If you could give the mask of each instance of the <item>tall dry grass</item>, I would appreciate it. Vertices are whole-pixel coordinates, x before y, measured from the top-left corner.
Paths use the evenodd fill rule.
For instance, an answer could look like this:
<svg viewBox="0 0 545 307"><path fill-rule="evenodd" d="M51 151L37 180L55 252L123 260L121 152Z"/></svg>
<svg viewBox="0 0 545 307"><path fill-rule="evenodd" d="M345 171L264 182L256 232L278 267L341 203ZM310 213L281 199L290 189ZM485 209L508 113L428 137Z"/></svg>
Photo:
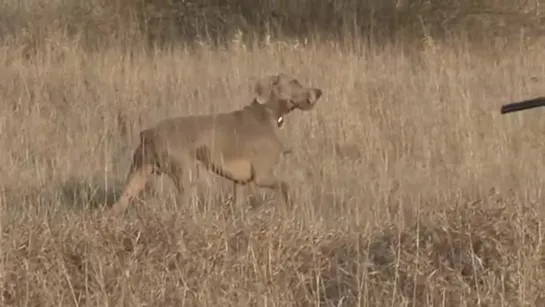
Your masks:
<svg viewBox="0 0 545 307"><path fill-rule="evenodd" d="M33 54L25 53L15 44L1 45L0 98L3 110L0 115L1 228L0 295L4 306L493 306L538 306L545 301L545 250L543 246L543 193L545 165L544 123L539 109L500 117L499 108L502 103L544 94L545 57L537 40L532 45L512 40L474 46L463 39L438 44L429 38L418 49L394 44L380 46L353 40L350 44L274 42L252 47L235 40L224 50L203 45L195 48L147 49L143 45L121 46L90 52L63 33L49 33ZM111 220L99 208L116 197L124 179L139 130L165 117L232 110L249 102L251 84L259 78L277 72L292 73L304 83L323 88L324 95L313 112L288 115L283 136L295 152L283 160L277 172L292 184L296 205L285 209L270 202L270 194L263 194L270 210L250 219L240 215L222 192L222 179L206 175L192 204L178 204L170 180L158 177L144 204L133 207L123 220Z"/></svg>

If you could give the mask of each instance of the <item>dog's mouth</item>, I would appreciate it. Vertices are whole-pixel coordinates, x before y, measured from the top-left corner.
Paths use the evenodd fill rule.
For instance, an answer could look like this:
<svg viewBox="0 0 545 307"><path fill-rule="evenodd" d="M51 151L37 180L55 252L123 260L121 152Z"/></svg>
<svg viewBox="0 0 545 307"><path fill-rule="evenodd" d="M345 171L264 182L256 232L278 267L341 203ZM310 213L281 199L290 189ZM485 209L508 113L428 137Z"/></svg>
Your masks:
<svg viewBox="0 0 545 307"><path fill-rule="evenodd" d="M278 117L277 122L278 127L282 127L284 123L284 120L283 116L279 116L281 117Z"/></svg>
<svg viewBox="0 0 545 307"><path fill-rule="evenodd" d="M298 108L304 111L311 110L314 106L310 99L306 99L306 100L299 104Z"/></svg>

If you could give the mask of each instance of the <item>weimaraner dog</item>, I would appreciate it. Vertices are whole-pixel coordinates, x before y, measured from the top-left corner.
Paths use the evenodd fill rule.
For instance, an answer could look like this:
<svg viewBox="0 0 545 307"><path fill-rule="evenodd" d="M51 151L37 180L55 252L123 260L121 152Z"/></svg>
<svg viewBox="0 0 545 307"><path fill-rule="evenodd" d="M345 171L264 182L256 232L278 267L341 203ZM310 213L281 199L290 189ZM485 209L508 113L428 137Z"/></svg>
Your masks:
<svg viewBox="0 0 545 307"><path fill-rule="evenodd" d="M183 193L188 180L187 170L199 164L210 171L232 181L236 199L236 185L248 185L254 193L257 187L273 189L281 196L283 201L288 202L289 198L288 184L274 176L272 170L286 150L281 140L279 132L284 120L284 116L296 109L307 111L312 109L322 94L322 89L301 86L297 79L282 73L261 79L255 86L256 98L241 109L226 113L186 116L163 120L152 127L140 132L140 144L133 154L132 164L126 179L125 187L120 198L111 208L115 215L125 211L132 200L138 197L153 175L166 174L172 179L179 193Z"/></svg>

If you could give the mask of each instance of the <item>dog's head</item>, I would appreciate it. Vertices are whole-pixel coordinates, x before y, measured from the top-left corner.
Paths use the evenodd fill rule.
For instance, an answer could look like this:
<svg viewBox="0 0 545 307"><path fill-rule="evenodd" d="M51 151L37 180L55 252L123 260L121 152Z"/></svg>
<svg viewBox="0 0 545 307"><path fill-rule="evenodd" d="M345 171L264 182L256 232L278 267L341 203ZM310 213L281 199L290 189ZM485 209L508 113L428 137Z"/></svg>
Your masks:
<svg viewBox="0 0 545 307"><path fill-rule="evenodd" d="M255 91L257 95L257 101L262 104L271 103L278 104L280 114L286 114L295 109L299 109L304 111L311 110L322 95L322 90L318 88L312 88L301 85L299 81L295 78L286 74L282 73L281 74L269 76L257 82L255 86Z"/></svg>

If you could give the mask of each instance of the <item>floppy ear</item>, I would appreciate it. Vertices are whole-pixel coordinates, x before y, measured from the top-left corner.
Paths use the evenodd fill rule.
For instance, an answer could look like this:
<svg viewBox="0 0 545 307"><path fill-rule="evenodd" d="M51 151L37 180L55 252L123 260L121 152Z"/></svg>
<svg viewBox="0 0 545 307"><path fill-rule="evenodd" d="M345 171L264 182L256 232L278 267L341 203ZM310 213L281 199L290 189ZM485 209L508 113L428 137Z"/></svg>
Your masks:
<svg viewBox="0 0 545 307"><path fill-rule="evenodd" d="M260 103L264 103L268 101L271 97L273 93L275 84L277 84L279 80L279 75L271 75L260 80L256 83L254 89L257 96L256 100Z"/></svg>

